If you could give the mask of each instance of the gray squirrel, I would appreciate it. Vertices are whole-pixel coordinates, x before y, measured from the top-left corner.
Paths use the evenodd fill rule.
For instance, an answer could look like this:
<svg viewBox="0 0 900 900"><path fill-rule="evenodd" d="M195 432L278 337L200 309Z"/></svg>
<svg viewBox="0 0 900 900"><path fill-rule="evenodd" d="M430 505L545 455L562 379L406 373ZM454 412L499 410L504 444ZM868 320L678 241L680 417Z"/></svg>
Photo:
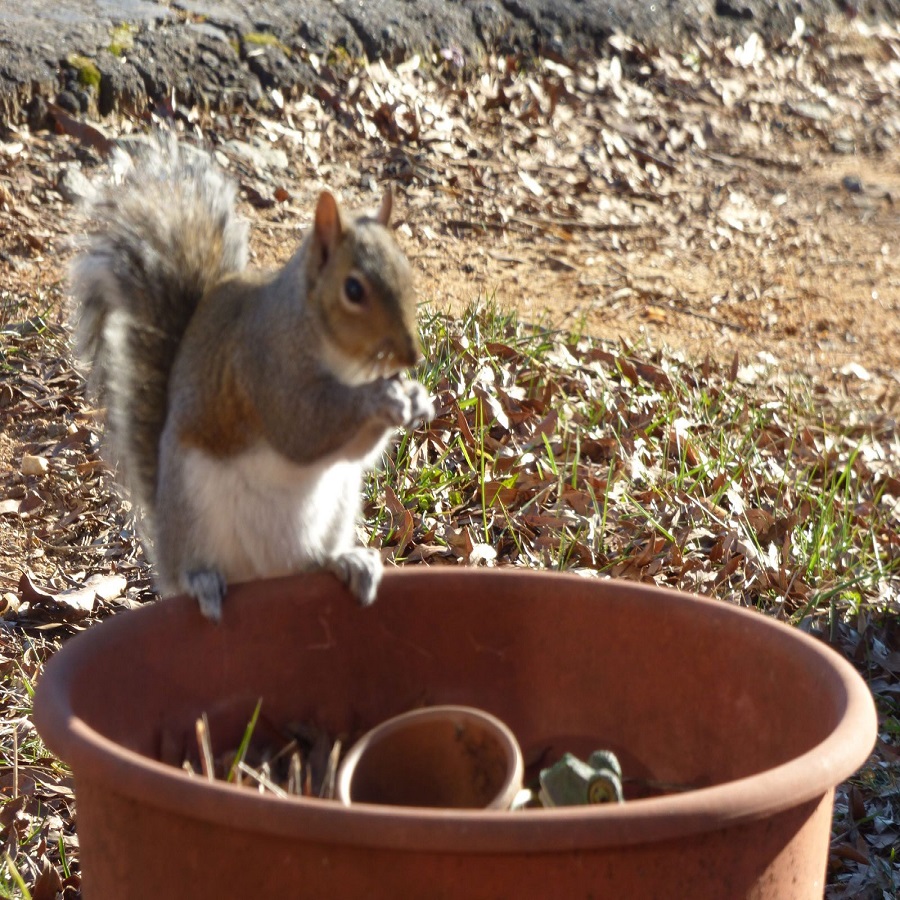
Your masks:
<svg viewBox="0 0 900 900"><path fill-rule="evenodd" d="M95 226L72 269L72 290L80 311L78 336L81 354L92 364L92 378L106 404L108 442L125 485L140 510L139 529L163 595L186 592L195 596L205 617L219 621L227 583L317 569L333 570L364 606L374 601L383 570L379 553L355 542L364 473L374 465L393 430L433 418L433 405L424 386L401 373L421 360L411 268L387 227L393 200L388 190L375 217L347 218L327 190L319 195L313 223L297 251L280 270L270 273L247 271L248 226L236 213L236 188L206 153L163 136L144 145L121 184L106 186L92 206Z"/></svg>

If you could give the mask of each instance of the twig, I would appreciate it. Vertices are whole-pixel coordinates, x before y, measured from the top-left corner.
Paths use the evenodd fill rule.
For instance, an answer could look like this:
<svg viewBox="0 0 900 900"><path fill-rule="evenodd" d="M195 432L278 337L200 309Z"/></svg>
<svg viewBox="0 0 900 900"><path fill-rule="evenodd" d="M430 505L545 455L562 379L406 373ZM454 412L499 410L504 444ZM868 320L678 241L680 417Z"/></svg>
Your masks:
<svg viewBox="0 0 900 900"><path fill-rule="evenodd" d="M196 733L200 755L202 773L209 781L213 781L215 776L214 769L214 761L210 742L208 721L205 711L196 722Z"/></svg>
<svg viewBox="0 0 900 900"><path fill-rule="evenodd" d="M292 754L289 766L288 779L288 793L292 795L303 796L303 773L302 760L300 752L296 751Z"/></svg>
<svg viewBox="0 0 900 900"><path fill-rule="evenodd" d="M739 332L745 332L744 326L738 325L716 317L687 308L672 306L668 308L677 313L691 316L711 323L726 328ZM689 302L688 298L679 291L678 296L682 301Z"/></svg>
<svg viewBox="0 0 900 900"><path fill-rule="evenodd" d="M18 734L18 727L14 726L12 730L13 734L13 786L12 799L19 797L19 757Z"/></svg>
<svg viewBox="0 0 900 900"><path fill-rule="evenodd" d="M255 781L266 790L281 798L287 798L289 794L263 774L257 771L242 761L237 764L240 772L248 776Z"/></svg>
<svg viewBox="0 0 900 900"><path fill-rule="evenodd" d="M326 799L334 799L335 791L336 775L341 753L342 745L340 740L336 740L329 755L328 763L319 797Z"/></svg>

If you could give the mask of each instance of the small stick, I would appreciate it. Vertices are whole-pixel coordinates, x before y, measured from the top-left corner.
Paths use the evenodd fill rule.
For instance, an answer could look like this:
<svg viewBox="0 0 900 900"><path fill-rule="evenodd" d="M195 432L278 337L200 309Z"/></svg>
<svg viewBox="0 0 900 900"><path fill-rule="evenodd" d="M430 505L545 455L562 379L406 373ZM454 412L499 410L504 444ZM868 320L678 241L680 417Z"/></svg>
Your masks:
<svg viewBox="0 0 900 900"><path fill-rule="evenodd" d="M210 742L208 721L205 711L196 722L196 732L200 756L202 773L209 781L213 781L215 776L213 755Z"/></svg>
<svg viewBox="0 0 900 900"><path fill-rule="evenodd" d="M296 752L298 748L298 743L296 739L292 739L292 740L272 756L271 761L274 764L283 757L289 754L292 754Z"/></svg>
<svg viewBox="0 0 900 900"><path fill-rule="evenodd" d="M303 795L303 772L302 761L300 753L295 750L292 755L289 766L288 779L288 793L294 795Z"/></svg>
<svg viewBox="0 0 900 900"><path fill-rule="evenodd" d="M261 787L282 798L287 798L288 794L280 787L264 775L256 771L242 761L237 764L240 771L258 783Z"/></svg>
<svg viewBox="0 0 900 900"><path fill-rule="evenodd" d="M328 764L320 793L320 797L327 799L334 799L336 777L342 746L340 740L336 740L329 755Z"/></svg>
<svg viewBox="0 0 900 900"><path fill-rule="evenodd" d="M13 727L13 788L12 795L13 799L18 798L19 794L19 758L18 735L18 727Z"/></svg>

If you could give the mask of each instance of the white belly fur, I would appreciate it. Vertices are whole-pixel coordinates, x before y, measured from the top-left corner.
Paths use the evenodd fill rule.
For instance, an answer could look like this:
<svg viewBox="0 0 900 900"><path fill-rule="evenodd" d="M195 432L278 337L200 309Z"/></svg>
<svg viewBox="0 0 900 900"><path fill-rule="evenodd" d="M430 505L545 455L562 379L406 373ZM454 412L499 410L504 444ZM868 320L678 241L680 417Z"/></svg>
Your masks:
<svg viewBox="0 0 900 900"><path fill-rule="evenodd" d="M229 582L299 572L354 545L354 530L360 507L363 468L359 461L327 460L306 467L294 464L268 446L260 446L225 460L191 449L184 462L186 483L192 485L192 505L195 518L195 534L205 564L217 566Z"/></svg>

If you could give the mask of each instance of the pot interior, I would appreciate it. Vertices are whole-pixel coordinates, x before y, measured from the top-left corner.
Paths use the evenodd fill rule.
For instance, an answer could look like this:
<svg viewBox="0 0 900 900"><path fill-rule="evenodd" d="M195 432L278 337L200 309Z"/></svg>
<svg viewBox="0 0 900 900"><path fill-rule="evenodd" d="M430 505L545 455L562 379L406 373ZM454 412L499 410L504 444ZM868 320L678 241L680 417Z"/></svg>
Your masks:
<svg viewBox="0 0 900 900"><path fill-rule="evenodd" d="M308 723L349 741L392 716L423 705L458 704L478 707L502 719L518 738L531 773L569 751L584 757L597 748L613 749L623 765L626 782L678 790L711 786L761 772L811 750L834 730L846 706L846 688L820 649L785 628L719 603L630 583L516 572L432 571L421 569L387 574L378 603L361 610L331 576L316 575L236 586L228 592L221 626L203 621L189 599L171 600L119 617L77 640L93 641L73 666L70 699L75 714L103 736L142 755L175 763L196 754L195 721L205 711L216 750L236 747L259 698L263 699L258 738L275 742L284 723Z"/></svg>

